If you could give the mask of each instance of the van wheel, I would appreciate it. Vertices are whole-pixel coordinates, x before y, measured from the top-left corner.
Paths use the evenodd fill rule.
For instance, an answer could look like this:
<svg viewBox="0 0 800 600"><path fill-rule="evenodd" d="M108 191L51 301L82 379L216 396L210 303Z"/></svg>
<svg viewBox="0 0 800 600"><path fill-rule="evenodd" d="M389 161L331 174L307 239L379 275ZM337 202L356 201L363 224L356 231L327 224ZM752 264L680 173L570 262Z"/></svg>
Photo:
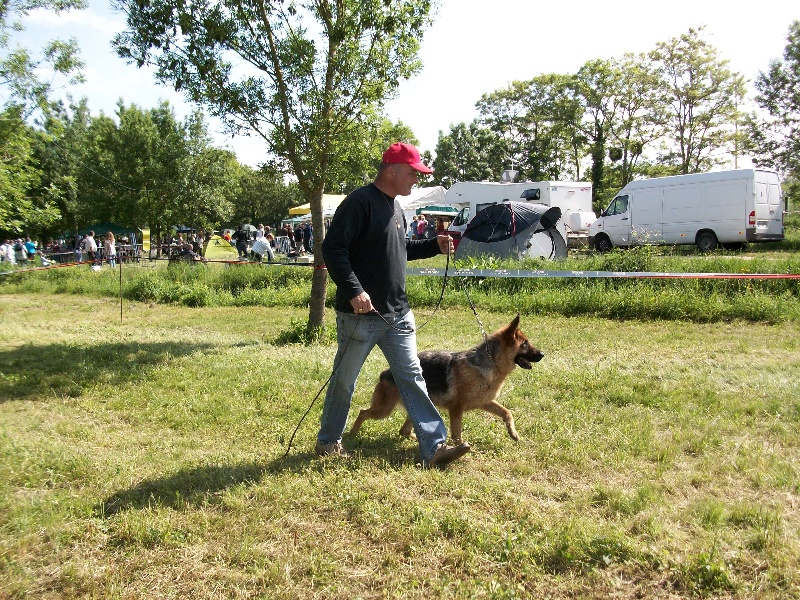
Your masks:
<svg viewBox="0 0 800 600"><path fill-rule="evenodd" d="M595 238L594 243L595 249L599 252L603 253L611 250L613 246L609 238L604 235L602 235Z"/></svg>
<svg viewBox="0 0 800 600"><path fill-rule="evenodd" d="M700 252L710 252L716 249L718 242L715 234L711 231L703 231L698 233L696 239L696 246Z"/></svg>

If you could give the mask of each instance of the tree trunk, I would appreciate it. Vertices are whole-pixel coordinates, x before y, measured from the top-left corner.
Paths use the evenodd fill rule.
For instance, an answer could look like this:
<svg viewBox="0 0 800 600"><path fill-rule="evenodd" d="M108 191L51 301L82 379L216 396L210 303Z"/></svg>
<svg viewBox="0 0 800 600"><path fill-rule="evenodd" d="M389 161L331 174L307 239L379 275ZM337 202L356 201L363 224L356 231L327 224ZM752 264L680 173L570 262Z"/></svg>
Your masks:
<svg viewBox="0 0 800 600"><path fill-rule="evenodd" d="M312 219L313 235L313 272L307 332L311 333L324 327L325 303L327 292L327 271L325 267L321 246L325 236L325 232L322 205L322 189L314 191L310 202Z"/></svg>

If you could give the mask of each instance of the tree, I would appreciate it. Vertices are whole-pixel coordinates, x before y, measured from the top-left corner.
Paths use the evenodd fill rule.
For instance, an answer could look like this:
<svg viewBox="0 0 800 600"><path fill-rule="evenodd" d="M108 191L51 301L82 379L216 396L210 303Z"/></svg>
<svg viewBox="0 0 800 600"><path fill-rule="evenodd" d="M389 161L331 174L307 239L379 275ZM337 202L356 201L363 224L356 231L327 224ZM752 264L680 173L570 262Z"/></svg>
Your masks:
<svg viewBox="0 0 800 600"><path fill-rule="evenodd" d="M38 232L52 225L59 217L58 209L47 189L41 187L42 173L34 159L39 137L26 122L37 109L44 111L48 108L48 99L55 76L61 75L76 81L82 80L79 71L82 65L77 56L77 45L74 40L66 41L54 40L45 45L38 57L32 50L13 45L13 34L24 30L19 19L35 9L51 10L57 13L74 8L83 8L86 0L0 0L0 143L0 231L19 233L27 229Z"/></svg>
<svg viewBox="0 0 800 600"><path fill-rule="evenodd" d="M578 179L581 171L580 156L576 156L576 124L579 120L580 105L569 91L570 76L545 74L523 82L515 81L507 88L483 96L477 104L481 117L481 122L505 142L501 164L512 161L521 178L532 180L563 179L569 174Z"/></svg>
<svg viewBox="0 0 800 600"><path fill-rule="evenodd" d="M18 18L28 15L34 9L51 10L57 14L68 10L85 8L87 4L86 0L3 0L0 4L0 90L5 91L4 105L17 104L26 107L26 118L35 108L46 109L55 75L66 76L71 84L83 81L80 71L84 64L78 57L78 46L75 40L53 40L47 43L36 56L33 51L20 46L12 47L13 32L20 32L24 29ZM47 76L42 75L48 70Z"/></svg>
<svg viewBox="0 0 800 600"><path fill-rule="evenodd" d="M719 58L717 50L701 38L702 28L698 28L667 42L658 43L649 54L663 80L670 104L670 135L673 139L673 144L663 159L674 164L678 172L684 174L705 171L723 162L735 139L734 124L738 115L737 99L744 96L745 90L743 77L727 68L728 61Z"/></svg>
<svg viewBox="0 0 800 600"><path fill-rule="evenodd" d="M295 183L285 184L281 173L267 165L263 165L258 169L240 165L237 177L239 193L235 203L235 209L232 219L238 223L261 223L272 226L278 225L283 218L287 215L290 208L303 203L300 191Z"/></svg>
<svg viewBox="0 0 800 600"><path fill-rule="evenodd" d="M449 134L444 135L440 132L436 147L436 157L433 163L433 180L437 185L452 186L455 182L466 181L498 180L503 169L504 159L507 154L504 140L500 139L488 127L482 127L478 121L474 121L468 125L464 123L451 125Z"/></svg>
<svg viewBox="0 0 800 600"><path fill-rule="evenodd" d="M34 158L34 148L39 134L26 124L22 116L22 107L18 105L7 108L0 113L0 232L17 235L30 230L39 231L47 227L58 219L59 214L55 205L46 193L40 195L32 194L31 190L39 188L42 174Z"/></svg>
<svg viewBox="0 0 800 600"><path fill-rule="evenodd" d="M761 71L755 81L755 86L759 93L755 99L756 103L767 112L765 116L751 118L748 126L752 142L750 148L757 165L770 167L779 171L787 183L788 190L787 197L800 198L800 92L800 21L795 21L790 25L786 46L783 53L784 61L772 60L766 73Z"/></svg>
<svg viewBox="0 0 800 600"><path fill-rule="evenodd" d="M614 61L619 72L624 74L619 83L617 94L617 114L610 126L609 157L619 175L613 187L620 188L633 180L637 167L647 148L666 134L667 109L668 104L664 88L652 63L646 55L625 54L621 60Z"/></svg>
<svg viewBox="0 0 800 600"><path fill-rule="evenodd" d="M84 145L86 149L77 178L81 202L76 218L81 224L93 220L108 220L131 226L150 226L156 238L168 226L186 222L199 228L207 228L229 218L233 211L233 203L238 191L238 165L232 152L212 147L202 113L196 111L181 123L167 101L153 109L143 110L134 105L126 106L120 101L115 119L102 115L91 120Z"/></svg>
<svg viewBox="0 0 800 600"><path fill-rule="evenodd" d="M624 75L612 61L598 60L589 61L582 66L569 84L581 109L577 113L578 119L575 124L576 132L576 147L580 147L581 141L586 143L591 161L591 175L593 199L596 206L599 199L603 198L607 184L605 167L609 141L612 129L617 118L620 87Z"/></svg>
<svg viewBox="0 0 800 600"><path fill-rule="evenodd" d="M335 155L338 159L331 164L323 189L330 193L347 193L371 181L378 169L382 154L392 143L400 141L417 145L418 141L410 128L401 122L393 123L377 112L368 111L361 123L354 124L349 134L336 141Z"/></svg>
<svg viewBox="0 0 800 600"><path fill-rule="evenodd" d="M67 105L60 101L53 104L45 114L43 126L43 135L40 136L35 155L42 172L40 194L49 192L58 208L61 218L49 228L48 233L52 236L68 230L77 230L80 222L79 214L82 210L81 198L82 182L81 174L85 169L90 144L89 129L92 119L85 97L80 102Z"/></svg>
<svg viewBox="0 0 800 600"><path fill-rule="evenodd" d="M310 0L302 1L226 0L210 3L189 0L177 3L171 0L119 0L119 7L127 13L128 29L113 40L119 55L140 66L154 65L158 80L184 92L190 100L205 105L234 131L252 131L265 141L270 151L288 164L312 210L312 222L317 243L324 238L321 197L334 165L340 161L339 148L397 88L400 81L413 75L420 66L417 56L421 36L429 24L432 0ZM308 327L309 331L323 326L327 276L323 268L314 268ZM314 267L324 266L319 243L315 244Z"/></svg>

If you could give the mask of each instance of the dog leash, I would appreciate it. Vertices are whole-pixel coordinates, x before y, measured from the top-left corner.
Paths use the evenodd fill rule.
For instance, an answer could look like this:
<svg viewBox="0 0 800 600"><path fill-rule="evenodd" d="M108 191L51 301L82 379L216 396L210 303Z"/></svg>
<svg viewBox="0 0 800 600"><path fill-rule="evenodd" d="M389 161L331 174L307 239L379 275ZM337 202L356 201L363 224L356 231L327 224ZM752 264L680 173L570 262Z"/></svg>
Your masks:
<svg viewBox="0 0 800 600"><path fill-rule="evenodd" d="M377 314L386 325L399 332L406 333L412 333L420 330L425 327L429 323L440 307L442 302L447 282L449 269L450 258L451 254L448 247L447 258L443 281L439 297L432 313L427 318L424 323L416 328L416 330L412 328L400 328L391 323L381 314L374 308L369 312Z"/></svg>
<svg viewBox="0 0 800 600"><path fill-rule="evenodd" d="M303 422L310 412L322 392L328 385L339 367L338 363L331 374L312 400L307 409L299 421L287 445L286 451L283 456L285 458L289 454L295 438ZM429 316L423 324L415 329L418 331L427 325L438 310L442 301L447 281L451 253L448 248L446 267L439 298L433 312ZM372 310L390 327L398 331L406 333L412 333L416 330L412 328L406 329L397 327L376 310ZM341 355L345 354L352 340L358 326L357 322ZM357 314L358 320L362 318L362 314Z"/></svg>
<svg viewBox="0 0 800 600"><path fill-rule="evenodd" d="M289 454L295 438L303 422L310 412L322 392L328 385L340 366L341 361L338 362L326 381L319 390L300 419L289 441L283 457L284 458ZM357 315L358 319L355 327L354 327L342 353L343 357L349 347L349 346L358 327L361 317L361 315Z"/></svg>

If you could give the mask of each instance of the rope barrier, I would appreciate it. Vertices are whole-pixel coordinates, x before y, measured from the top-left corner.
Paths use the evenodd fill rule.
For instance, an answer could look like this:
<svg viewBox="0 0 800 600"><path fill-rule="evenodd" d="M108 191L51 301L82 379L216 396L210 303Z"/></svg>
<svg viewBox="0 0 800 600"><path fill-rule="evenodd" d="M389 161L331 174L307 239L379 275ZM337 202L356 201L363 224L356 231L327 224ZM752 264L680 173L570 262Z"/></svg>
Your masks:
<svg viewBox="0 0 800 600"><path fill-rule="evenodd" d="M265 261L261 262L235 259L237 260L206 259L198 260L188 259L180 257L162 257L154 258L142 257L134 262L139 263L165 261L177 264L203 264L212 263L233 265L240 266L250 265L269 266L291 266L306 267L315 266L311 263L305 263L290 261ZM108 259L97 259L93 261L77 261L66 263L52 263L46 266L14 269L12 270L0 271L0 276L48 270L61 268L82 266L96 264L101 265L108 262ZM326 265L321 265L314 268L321 269L326 269ZM118 259L116 259L117 264L124 264ZM133 264L130 261L125 263L127 265Z"/></svg>
<svg viewBox="0 0 800 600"><path fill-rule="evenodd" d="M690 273L668 272L629 272L595 271L539 270L476 269L468 269L462 268L450 272L448 276L457 277L513 278L593 278L668 279L800 279L800 274L782 274L760 273L747 274L731 273ZM445 270L434 268L407 268L405 274L415 276L445 276Z"/></svg>

